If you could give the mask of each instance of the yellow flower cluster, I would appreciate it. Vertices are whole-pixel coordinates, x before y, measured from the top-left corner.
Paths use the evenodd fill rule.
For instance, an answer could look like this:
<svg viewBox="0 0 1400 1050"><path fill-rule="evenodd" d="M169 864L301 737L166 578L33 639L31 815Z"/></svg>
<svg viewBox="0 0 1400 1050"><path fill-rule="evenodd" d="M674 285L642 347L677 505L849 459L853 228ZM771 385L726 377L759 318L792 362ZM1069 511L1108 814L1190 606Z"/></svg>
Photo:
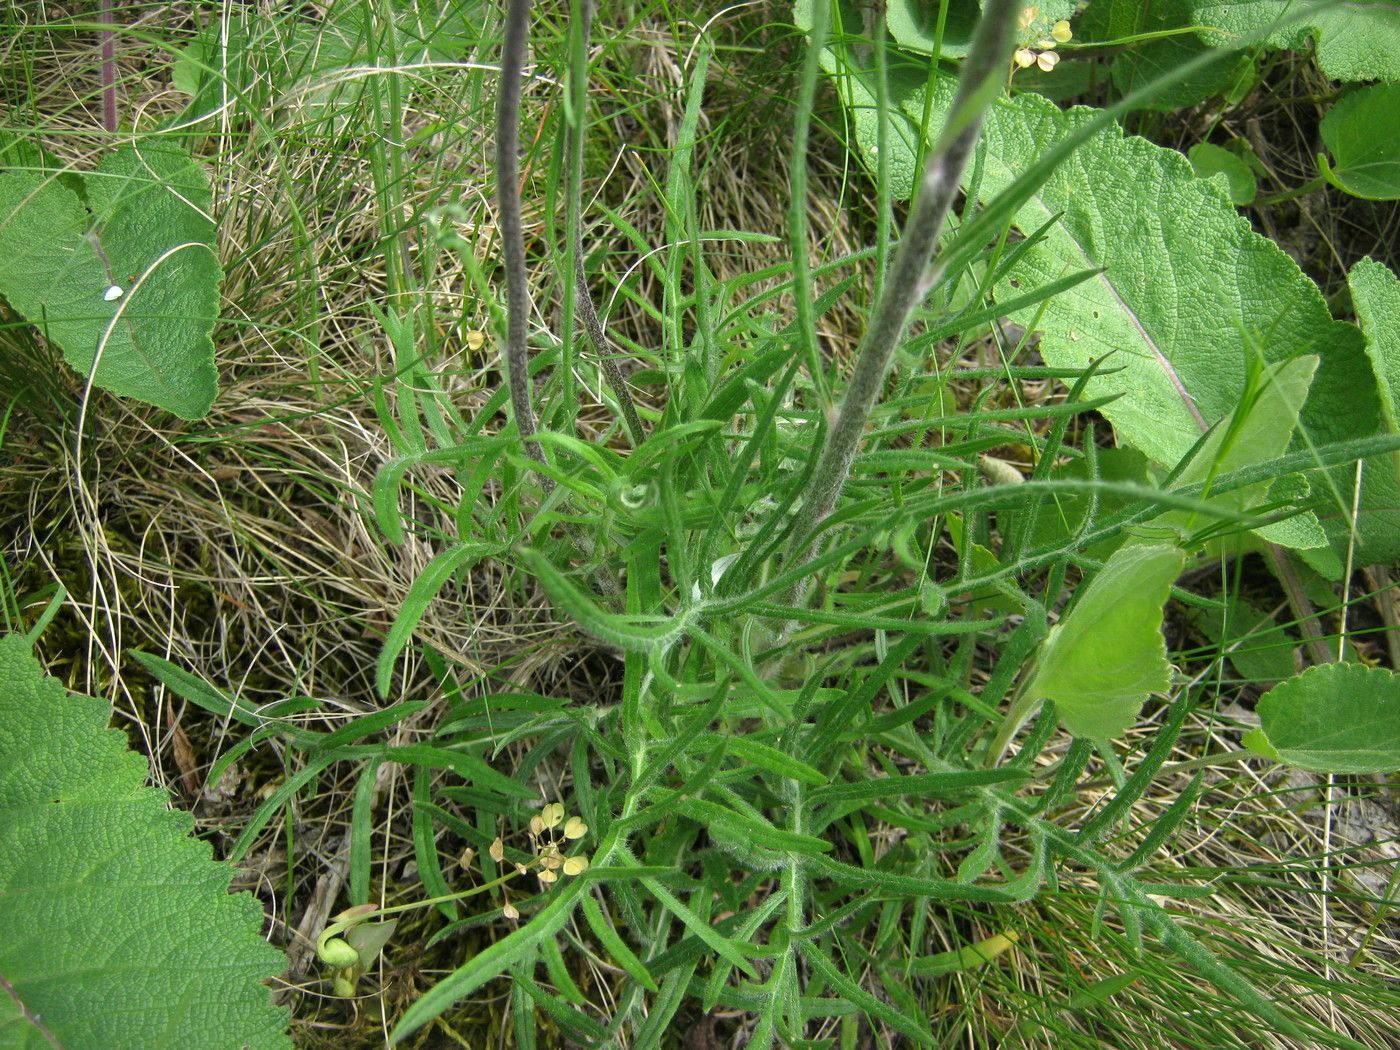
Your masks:
<svg viewBox="0 0 1400 1050"><path fill-rule="evenodd" d="M524 875L537 866L535 874L543 889L548 889L561 876L576 876L588 869L589 858L584 854L566 855L563 851L569 843L583 838L588 832L588 825L578 816L566 816L563 805L559 803L546 804L539 814L531 818L528 832L534 857L531 863L515 863L517 874ZM498 836L490 845L488 852L492 859L498 863L504 862L505 854L503 839ZM519 917L518 909L508 901L502 906L505 917L513 920Z"/></svg>
<svg viewBox="0 0 1400 1050"><path fill-rule="evenodd" d="M1060 60L1059 54L1054 50L1058 44L1066 43L1072 39L1072 31L1068 20L1061 19L1052 26L1048 37L1038 40L1035 45L1040 51L1027 47L1022 47L1014 53L1014 63L1019 68L1027 68L1033 65L1047 73L1053 70ZM1020 23L1023 29L1029 28L1039 16L1039 8L1031 5L1022 12Z"/></svg>

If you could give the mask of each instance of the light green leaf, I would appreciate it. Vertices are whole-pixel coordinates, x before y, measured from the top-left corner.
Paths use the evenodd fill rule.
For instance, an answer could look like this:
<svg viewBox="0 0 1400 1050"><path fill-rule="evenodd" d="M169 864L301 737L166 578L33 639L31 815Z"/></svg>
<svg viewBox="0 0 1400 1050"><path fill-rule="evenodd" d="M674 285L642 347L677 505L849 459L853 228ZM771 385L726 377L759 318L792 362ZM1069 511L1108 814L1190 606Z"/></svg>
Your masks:
<svg viewBox="0 0 1400 1050"><path fill-rule="evenodd" d="M1384 773L1400 770L1400 676L1389 670L1348 663L1314 666L1271 689L1257 704L1262 727L1245 735L1244 744L1262 755L1314 772L1347 774Z"/></svg>
<svg viewBox="0 0 1400 1050"><path fill-rule="evenodd" d="M1319 361L1316 356L1308 355L1268 367L1248 381L1242 398L1232 413L1214 429L1176 479L1179 485L1205 484L1204 498L1239 514L1267 499L1270 486L1266 483L1212 495L1208 483L1220 475L1277 459L1288 449ZM1274 530L1277 543L1302 538L1301 546L1321 546L1327 539L1311 518L1313 530ZM1169 512L1157 521L1189 528L1202 524L1192 515L1182 512Z"/></svg>
<svg viewBox="0 0 1400 1050"><path fill-rule="evenodd" d="M1318 390L1324 375L1319 375L1310 400L1329 406L1335 430L1314 439L1323 441L1362 437L1381 431L1395 432L1400 410L1400 345L1394 325L1400 303L1400 285L1382 264L1365 259L1355 267L1349 279L1357 315L1364 336L1365 352L1350 376L1338 373L1325 391ZM1400 453L1371 457L1363 462L1359 502L1355 498L1356 468L1350 464L1335 468L1313 483L1314 490L1326 494L1330 505L1324 518L1330 550L1304 553L1310 563L1329 578L1340 579L1350 551L1354 565L1381 564L1400 560ZM1358 503L1354 524L1352 510L1354 501Z"/></svg>
<svg viewBox="0 0 1400 1050"><path fill-rule="evenodd" d="M1247 384L1243 399L1226 420L1211 433L1191 461L1178 476L1178 484L1185 485L1207 481L1210 477L1262 463L1279 457L1287 450L1318 365L1317 356L1306 355L1264 368L1262 375ZM1246 505L1240 494L1249 490L1236 490L1227 497Z"/></svg>
<svg viewBox="0 0 1400 1050"><path fill-rule="evenodd" d="M41 1049L56 1045L113 1050L278 1048L289 1047L286 1012L273 1007L263 981L281 972L286 960L261 938L262 908L251 895L227 893L233 868L211 860L208 846L189 837L190 815L168 808L168 795L146 785L147 761L127 748L123 734L106 728L111 707L100 699L68 693L56 679L46 676L21 637L0 637L0 975L9 994L0 994L0 1046Z"/></svg>
<svg viewBox="0 0 1400 1050"><path fill-rule="evenodd" d="M1320 134L1333 158L1331 162L1319 154L1319 166L1328 181L1352 196L1379 201L1400 199L1400 83L1375 85L1355 91L1340 99L1320 122Z"/></svg>
<svg viewBox="0 0 1400 1050"><path fill-rule="evenodd" d="M1188 157L1197 176L1201 178L1209 178L1221 173L1225 176L1231 201L1238 206L1247 205L1253 201L1257 192L1257 183L1254 173L1245 161L1227 149L1208 143L1199 143L1188 150Z"/></svg>
<svg viewBox="0 0 1400 1050"><path fill-rule="evenodd" d="M0 176L0 291L15 309L63 350L66 361L85 377L97 362L94 385L159 406L187 420L204 417L218 392L211 333L217 313L221 270L214 252L215 229L207 180L202 168L177 146L161 140L120 147L83 179L87 202L52 173L13 171Z"/></svg>
<svg viewBox="0 0 1400 1050"><path fill-rule="evenodd" d="M1207 41L1217 44L1233 36L1267 28L1282 17L1287 21L1267 38L1271 47L1297 50L1307 48L1309 39L1315 41L1317 64L1327 76L1338 81L1400 80L1400 64L1395 59L1400 50L1400 7L1392 0L1346 0L1339 2L1304 4L1294 0L1192 0L1193 15Z"/></svg>
<svg viewBox="0 0 1400 1050"><path fill-rule="evenodd" d="M1379 381L1379 390L1383 414L1391 430L1400 429L1400 280L1385 264L1365 257L1354 265L1348 277L1352 298L1358 321L1366 340L1366 350Z"/></svg>
<svg viewBox="0 0 1400 1050"><path fill-rule="evenodd" d="M919 0L889 0L886 9L886 23L891 39L901 47L924 54L933 55L941 4ZM966 57L981 9L979 0L948 0L940 52L945 59ZM857 27L845 26L848 32Z"/></svg>
<svg viewBox="0 0 1400 1050"><path fill-rule="evenodd" d="M1165 691L1172 680L1161 629L1165 601L1184 563L1184 554L1178 548L1160 545L1134 545L1117 550L1079 596L1065 618L1051 630L1041 647L1038 666L1024 694L1033 699L1054 701L1062 723L1072 734L1100 741L1115 737L1131 726L1149 693Z"/></svg>
<svg viewBox="0 0 1400 1050"><path fill-rule="evenodd" d="M1318 289L1276 245L1253 231L1216 182L1197 179L1185 157L1112 127L1075 152L1015 217L1022 231L1037 228L1058 214L1059 220L996 291L1003 301L1073 270L1103 266L1102 275L1050 300L1038 318L1035 310L1017 311L1015 319L1041 329L1041 353L1053 366L1080 368L1103 356L1121 371L1092 378L1085 396L1123 395L1102 409L1121 437L1159 463L1174 466L1199 438L1203 428L1227 416L1243 395L1250 361L1261 348L1269 362L1314 353L1321 358L1320 374L1344 368L1362 356L1355 328L1333 320ZM998 108L988 127L984 199L1007 187L1047 146L1092 116L1085 108L1062 112L1030 95ZM1323 414L1309 408L1303 416L1306 426Z"/></svg>

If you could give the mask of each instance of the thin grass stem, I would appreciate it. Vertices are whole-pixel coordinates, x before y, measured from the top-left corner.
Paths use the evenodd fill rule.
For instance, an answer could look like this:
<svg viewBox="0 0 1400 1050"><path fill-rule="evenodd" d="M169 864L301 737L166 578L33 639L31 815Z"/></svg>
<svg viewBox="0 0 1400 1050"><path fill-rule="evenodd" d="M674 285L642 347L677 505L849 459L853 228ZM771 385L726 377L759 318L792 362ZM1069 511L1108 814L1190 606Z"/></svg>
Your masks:
<svg viewBox="0 0 1400 1050"><path fill-rule="evenodd" d="M568 205L567 221L570 250L573 256L574 311L597 358L605 381L617 401L634 448L640 446L645 437L645 432L617 360L616 351L606 333L589 290L582 246L582 191L583 149L588 81L587 45L596 5L593 0L579 0L578 50L571 65L568 95L571 104L566 110L572 123L569 136Z"/></svg>

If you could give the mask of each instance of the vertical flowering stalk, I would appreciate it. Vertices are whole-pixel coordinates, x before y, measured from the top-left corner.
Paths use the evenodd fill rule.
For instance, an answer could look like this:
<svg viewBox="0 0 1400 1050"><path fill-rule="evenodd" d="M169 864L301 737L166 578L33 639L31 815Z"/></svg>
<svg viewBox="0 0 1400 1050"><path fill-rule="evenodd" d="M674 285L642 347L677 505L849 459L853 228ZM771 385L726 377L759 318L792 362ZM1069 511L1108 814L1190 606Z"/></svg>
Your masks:
<svg viewBox="0 0 1400 1050"><path fill-rule="evenodd" d="M519 184L519 117L531 0L507 0L497 111L496 177L499 220L506 273L507 311L507 334L504 360L515 422L528 454L542 464L543 454L538 441L533 439L537 430L528 367L528 318L531 306L526 270ZM551 478L541 477L546 490L553 488Z"/></svg>
<svg viewBox="0 0 1400 1050"><path fill-rule="evenodd" d="M847 479L867 421L880 392L891 357L905 331L911 313L932 287L938 274L929 268L938 238L981 129L984 113L999 93L1022 0L987 0L939 140L930 153L880 300L862 341L836 421L829 430L798 514L794 536L809 538L808 557L815 551L814 530L831 514Z"/></svg>

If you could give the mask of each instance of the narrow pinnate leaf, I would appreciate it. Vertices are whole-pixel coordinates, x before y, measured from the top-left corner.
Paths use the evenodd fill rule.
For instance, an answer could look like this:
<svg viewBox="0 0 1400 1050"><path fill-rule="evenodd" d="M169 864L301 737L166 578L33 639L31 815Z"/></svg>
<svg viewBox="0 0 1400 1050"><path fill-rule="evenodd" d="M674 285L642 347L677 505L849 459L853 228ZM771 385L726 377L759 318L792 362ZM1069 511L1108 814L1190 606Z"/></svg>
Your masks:
<svg viewBox="0 0 1400 1050"><path fill-rule="evenodd" d="M1322 120L1319 131L1333 159L1319 157L1319 165L1330 182L1352 196L1378 201L1400 199L1400 84L1374 85L1341 98Z"/></svg>
<svg viewBox="0 0 1400 1050"><path fill-rule="evenodd" d="M1400 770L1400 676L1388 670L1349 663L1315 666L1271 689L1257 704L1262 727L1245 734L1244 744L1259 753L1310 771L1341 774L1382 773Z"/></svg>
<svg viewBox="0 0 1400 1050"><path fill-rule="evenodd" d="M1178 548L1159 545L1134 545L1117 550L1081 594L1062 622L1052 628L1041 648L1038 666L1025 694L1034 699L1053 700L1063 725L1075 735L1102 741L1119 735L1132 724L1149 693L1168 689L1171 672L1161 631L1163 610L1171 585L1183 567L1184 555Z"/></svg>
<svg viewBox="0 0 1400 1050"><path fill-rule="evenodd" d="M148 142L119 148L83 179L86 202L54 172L12 171L0 176L0 292L21 315L61 348L69 365L86 377L96 361L95 386L161 407L185 419L204 417L218 392L211 333L217 314L221 270L214 253L215 225L210 215L210 191L203 171L183 150L166 142Z"/></svg>
<svg viewBox="0 0 1400 1050"><path fill-rule="evenodd" d="M31 1047L101 1047L105 1050L199 1047L232 1049L289 1047L286 1013L271 1006L269 992L260 982L279 973L286 961L261 938L262 909L251 895L227 893L232 868L211 860L208 847L188 837L192 822L187 813L168 809L166 793L145 786L147 765L118 732L106 728L111 708L102 700L70 693L44 673L20 636L0 637L0 975L8 986L0 998L0 1045Z"/></svg>

